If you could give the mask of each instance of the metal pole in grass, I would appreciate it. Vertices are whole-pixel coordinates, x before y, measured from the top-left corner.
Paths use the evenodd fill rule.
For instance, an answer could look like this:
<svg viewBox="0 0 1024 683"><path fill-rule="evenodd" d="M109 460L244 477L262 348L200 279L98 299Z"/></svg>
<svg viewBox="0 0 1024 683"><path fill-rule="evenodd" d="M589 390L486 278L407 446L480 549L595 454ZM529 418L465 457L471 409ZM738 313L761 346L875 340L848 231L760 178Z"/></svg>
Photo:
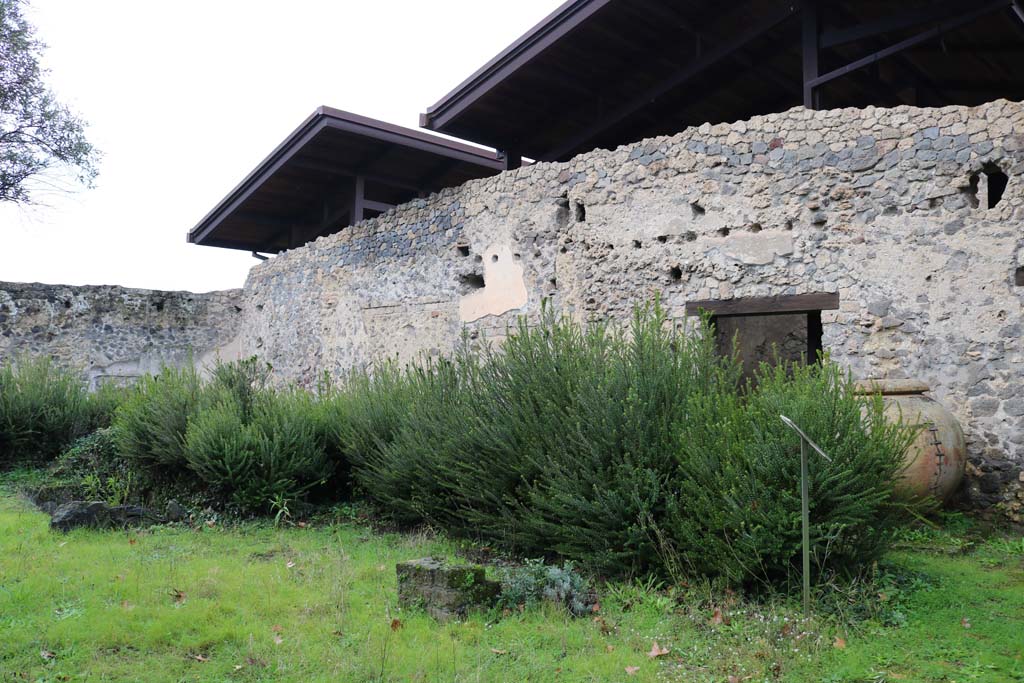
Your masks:
<svg viewBox="0 0 1024 683"><path fill-rule="evenodd" d="M800 439L801 477L802 553L803 587L803 609L805 618L809 616L810 608L810 558L809 525L809 490L806 446L809 445L828 462L832 462L831 458L788 417L780 415L781 420L798 434Z"/></svg>

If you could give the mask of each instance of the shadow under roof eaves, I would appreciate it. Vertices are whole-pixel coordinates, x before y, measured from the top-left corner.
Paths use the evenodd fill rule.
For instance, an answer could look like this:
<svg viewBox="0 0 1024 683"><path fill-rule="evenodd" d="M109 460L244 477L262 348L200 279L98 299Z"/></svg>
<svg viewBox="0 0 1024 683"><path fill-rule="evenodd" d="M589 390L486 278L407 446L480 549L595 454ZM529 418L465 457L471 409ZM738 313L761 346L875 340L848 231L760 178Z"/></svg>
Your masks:
<svg viewBox="0 0 1024 683"><path fill-rule="evenodd" d="M396 205L466 181L499 173L505 167L494 152L419 131L398 126L323 106L314 112L187 234L189 243L259 252L275 253L301 245L383 212Z"/></svg>

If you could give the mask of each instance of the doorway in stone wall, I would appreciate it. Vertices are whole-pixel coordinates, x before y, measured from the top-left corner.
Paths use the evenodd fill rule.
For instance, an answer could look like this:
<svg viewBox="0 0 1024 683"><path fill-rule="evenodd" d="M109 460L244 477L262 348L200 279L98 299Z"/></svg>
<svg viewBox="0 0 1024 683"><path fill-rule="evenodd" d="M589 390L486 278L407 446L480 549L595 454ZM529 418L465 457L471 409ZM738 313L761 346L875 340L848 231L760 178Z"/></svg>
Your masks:
<svg viewBox="0 0 1024 683"><path fill-rule="evenodd" d="M686 309L688 315L710 314L715 330L715 340L720 354L725 355L732 353L735 342L745 378L751 378L762 361L772 364L779 362L817 362L822 349L822 311L838 309L838 294L815 293L811 294L687 302Z"/></svg>

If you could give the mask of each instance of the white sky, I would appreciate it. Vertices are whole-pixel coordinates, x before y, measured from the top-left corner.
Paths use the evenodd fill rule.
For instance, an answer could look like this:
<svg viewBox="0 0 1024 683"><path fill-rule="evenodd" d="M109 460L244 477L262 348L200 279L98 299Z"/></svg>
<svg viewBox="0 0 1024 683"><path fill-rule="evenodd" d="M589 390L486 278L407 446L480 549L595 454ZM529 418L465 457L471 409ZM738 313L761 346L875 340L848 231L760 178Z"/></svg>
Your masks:
<svg viewBox="0 0 1024 683"><path fill-rule="evenodd" d="M328 105L408 127L418 128L418 115L560 4L560 0L432 0L291 0L287 3L258 0L89 0L31 0L28 14L45 44L49 83L60 99L89 121L88 138L104 153L96 188L47 197L45 206L27 209L0 203L0 280L68 284L116 284L134 287L204 291L241 286L254 260L248 253L186 244L186 233L317 106Z"/></svg>

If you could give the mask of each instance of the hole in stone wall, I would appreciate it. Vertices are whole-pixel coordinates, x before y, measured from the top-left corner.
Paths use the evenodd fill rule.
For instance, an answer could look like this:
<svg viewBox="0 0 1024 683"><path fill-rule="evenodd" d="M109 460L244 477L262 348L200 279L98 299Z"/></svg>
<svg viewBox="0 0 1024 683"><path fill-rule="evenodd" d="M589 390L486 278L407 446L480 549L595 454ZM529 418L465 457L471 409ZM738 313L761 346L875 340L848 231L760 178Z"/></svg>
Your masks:
<svg viewBox="0 0 1024 683"><path fill-rule="evenodd" d="M566 195L563 195L562 197L556 200L556 212L555 219L558 226L563 228L568 224L569 216L569 203Z"/></svg>
<svg viewBox="0 0 1024 683"><path fill-rule="evenodd" d="M642 242L639 240L633 240L632 245L633 243L633 248L638 249L642 247Z"/></svg>
<svg viewBox="0 0 1024 683"><path fill-rule="evenodd" d="M658 242L663 244L667 242L668 236L666 235L661 235L656 238Z"/></svg>
<svg viewBox="0 0 1024 683"><path fill-rule="evenodd" d="M64 304L65 309L70 309L72 305L72 303L70 300L66 300L65 299Z"/></svg>
<svg viewBox="0 0 1024 683"><path fill-rule="evenodd" d="M553 277L549 279L549 283L553 289L557 287L557 279Z"/></svg>
<svg viewBox="0 0 1024 683"><path fill-rule="evenodd" d="M785 224L785 228L788 232L793 230L793 223L791 220L787 220Z"/></svg>
<svg viewBox="0 0 1024 683"><path fill-rule="evenodd" d="M482 263L483 259L481 255L476 255L474 258L475 262L480 263Z"/></svg>
<svg viewBox="0 0 1024 683"><path fill-rule="evenodd" d="M577 200L574 204L574 213L576 222L586 222L586 207L582 201Z"/></svg>
<svg viewBox="0 0 1024 683"><path fill-rule="evenodd" d="M464 293L466 293L485 288L485 282L482 274L476 273L470 273L460 276L459 281L460 287Z"/></svg>
<svg viewBox="0 0 1024 683"><path fill-rule="evenodd" d="M693 218L699 218L705 215L706 211L700 204L696 202L691 202L690 206Z"/></svg>
<svg viewBox="0 0 1024 683"><path fill-rule="evenodd" d="M681 280L682 276L682 269L678 265L671 267L669 273L670 277L673 281L677 281Z"/></svg>
<svg viewBox="0 0 1024 683"><path fill-rule="evenodd" d="M159 312L163 311L165 302L162 300L158 300L153 303L155 310Z"/></svg>
<svg viewBox="0 0 1024 683"><path fill-rule="evenodd" d="M979 204L978 196L978 192L980 177L978 173L975 173L970 176L968 187L963 189L962 191L966 196L969 205L973 208L978 208Z"/></svg>
<svg viewBox="0 0 1024 683"><path fill-rule="evenodd" d="M519 253L514 253L513 256L513 260L517 262L521 260L521 254Z"/></svg>
<svg viewBox="0 0 1024 683"><path fill-rule="evenodd" d="M717 234L721 237L728 237L730 234L730 229L726 227L725 227L718 229Z"/></svg>
<svg viewBox="0 0 1024 683"><path fill-rule="evenodd" d="M1024 287L1024 266L1016 267L1015 274L1015 285Z"/></svg>
<svg viewBox="0 0 1024 683"><path fill-rule="evenodd" d="M988 192L987 193L987 208L994 208L1002 198L1008 184L1009 178L999 167L994 164L986 164L983 171L987 177Z"/></svg>
<svg viewBox="0 0 1024 683"><path fill-rule="evenodd" d="M494 263L495 263L499 261L499 258L497 254L495 254L491 256L491 262Z"/></svg>
<svg viewBox="0 0 1024 683"><path fill-rule="evenodd" d="M684 239L688 242L694 242L697 238L697 234L692 231L687 231L684 235Z"/></svg>
<svg viewBox="0 0 1024 683"><path fill-rule="evenodd" d="M749 228L750 232L754 233L758 233L762 231L762 227L760 223L754 223Z"/></svg>
<svg viewBox="0 0 1024 683"><path fill-rule="evenodd" d="M458 253L460 257L468 257L470 254L470 247L467 245L458 245L456 248Z"/></svg>

